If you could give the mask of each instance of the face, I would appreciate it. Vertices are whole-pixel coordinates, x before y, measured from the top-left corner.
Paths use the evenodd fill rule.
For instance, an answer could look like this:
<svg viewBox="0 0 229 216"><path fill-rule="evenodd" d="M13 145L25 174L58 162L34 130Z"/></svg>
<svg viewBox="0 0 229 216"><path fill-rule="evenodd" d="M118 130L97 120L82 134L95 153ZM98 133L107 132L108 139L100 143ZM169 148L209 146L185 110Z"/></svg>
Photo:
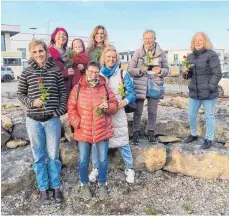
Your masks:
<svg viewBox="0 0 229 216"><path fill-rule="evenodd" d="M32 56L36 62L40 65L44 65L47 59L47 53L46 51L42 45L37 45L37 47L36 45L32 51Z"/></svg>
<svg viewBox="0 0 229 216"><path fill-rule="evenodd" d="M195 39L194 42L194 46L196 50L200 50L200 49L204 48L205 39L204 38L201 34L198 34Z"/></svg>
<svg viewBox="0 0 229 216"><path fill-rule="evenodd" d="M87 70L86 71L86 76L90 79L88 80L93 80L97 78L99 78L99 72L100 74L99 68L98 68L94 66L89 66Z"/></svg>
<svg viewBox="0 0 229 216"><path fill-rule="evenodd" d="M150 47L154 44L155 40L154 34L151 32L147 32L149 33L145 33L143 37L143 41L145 49L150 49Z"/></svg>
<svg viewBox="0 0 229 216"><path fill-rule="evenodd" d="M83 51L83 47L81 42L79 41L74 41L73 46L73 51L75 51L77 53L81 53Z"/></svg>
<svg viewBox="0 0 229 216"><path fill-rule="evenodd" d="M105 53L104 60L106 67L111 68L117 63L117 53L114 51L109 51Z"/></svg>
<svg viewBox="0 0 229 216"><path fill-rule="evenodd" d="M104 34L104 30L102 29L100 29L96 32L95 37L95 41L98 43L103 43L104 41L105 35Z"/></svg>
<svg viewBox="0 0 229 216"><path fill-rule="evenodd" d="M55 43L57 43L63 45L67 42L67 36L65 32L63 31L58 31L58 32L55 37Z"/></svg>

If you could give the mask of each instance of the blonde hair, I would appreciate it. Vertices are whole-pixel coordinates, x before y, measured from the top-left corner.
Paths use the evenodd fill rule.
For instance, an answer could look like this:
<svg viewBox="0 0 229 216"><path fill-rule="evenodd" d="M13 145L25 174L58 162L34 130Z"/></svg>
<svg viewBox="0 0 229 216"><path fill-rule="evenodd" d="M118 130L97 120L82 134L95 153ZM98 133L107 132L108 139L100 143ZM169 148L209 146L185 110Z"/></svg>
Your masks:
<svg viewBox="0 0 229 216"><path fill-rule="evenodd" d="M101 66L103 64L105 64L105 54L110 51L112 51L116 53L116 59L118 64L119 62L119 58L120 60L119 54L114 46L110 45L109 46L105 48L100 58L100 62Z"/></svg>
<svg viewBox="0 0 229 216"><path fill-rule="evenodd" d="M34 40L30 42L29 47L29 51L30 57L33 57L33 50L36 46L40 45L43 46L43 47L46 52L47 57L48 59L49 53L48 48L45 42L41 40Z"/></svg>
<svg viewBox="0 0 229 216"><path fill-rule="evenodd" d="M213 46L209 38L206 34L207 33L201 32L197 32L197 34L196 32L192 38L191 43L191 47L190 47L192 51L195 49L195 45L194 45L196 37L199 35L202 35L204 39L204 49L210 50L213 49Z"/></svg>
<svg viewBox="0 0 229 216"><path fill-rule="evenodd" d="M95 36L99 29L102 29L104 32L104 39L103 43L105 47L109 46L108 35L108 34L105 27L101 25L99 25L95 27L92 32L89 38L88 44L87 51L89 54L94 48L95 50L96 46Z"/></svg>

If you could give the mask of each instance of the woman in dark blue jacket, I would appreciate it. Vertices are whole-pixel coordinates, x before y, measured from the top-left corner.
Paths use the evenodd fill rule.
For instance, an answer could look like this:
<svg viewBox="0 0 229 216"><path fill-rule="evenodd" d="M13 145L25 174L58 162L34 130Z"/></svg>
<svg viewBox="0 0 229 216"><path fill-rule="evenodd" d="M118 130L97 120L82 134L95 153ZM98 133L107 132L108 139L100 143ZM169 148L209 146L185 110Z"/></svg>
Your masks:
<svg viewBox="0 0 229 216"><path fill-rule="evenodd" d="M201 147L202 149L206 149L210 147L214 138L215 126L215 119L214 112L215 106L217 102L217 98L219 94L218 88L218 84L222 76L220 62L219 58L216 52L212 50L213 47L207 35L202 32L197 32L193 37L191 43L191 49L194 51L187 57L188 67L183 67L183 76L187 79L191 79L188 87L189 89L189 97L188 116L190 125L190 129L191 133L185 141L187 143L197 140L197 116L199 108L203 103L204 111L204 117L206 124L206 133L204 142Z"/></svg>

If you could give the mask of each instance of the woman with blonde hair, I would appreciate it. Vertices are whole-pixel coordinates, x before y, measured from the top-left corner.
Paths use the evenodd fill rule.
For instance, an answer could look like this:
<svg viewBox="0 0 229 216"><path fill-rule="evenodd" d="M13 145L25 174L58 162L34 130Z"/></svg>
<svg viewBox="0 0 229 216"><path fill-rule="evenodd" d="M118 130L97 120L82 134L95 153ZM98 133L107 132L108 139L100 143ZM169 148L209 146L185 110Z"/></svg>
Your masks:
<svg viewBox="0 0 229 216"><path fill-rule="evenodd" d="M60 190L61 185L60 181L61 163L59 159L59 147L61 135L61 130L60 115L62 115L66 112L67 94L63 76L59 69L55 64L52 58L48 58L48 48L44 42L40 40L35 40L30 43L29 48L31 58L28 62L29 66L24 69L21 75L18 88L17 95L22 104L26 105L26 126L31 145L33 155L34 159L33 168L35 172L38 186L40 193L40 201L45 204L49 204L49 197L48 190L49 188L53 189L56 202L60 202L64 199ZM46 159L47 158L48 162L46 165ZM48 95L44 95L46 91Z"/></svg>
<svg viewBox="0 0 229 216"><path fill-rule="evenodd" d="M105 77L108 83L115 95L119 103L118 108L118 112L114 115L112 115L112 119L114 130L114 136L109 139L109 148L118 148L124 161L126 169L125 168L126 180L129 183L134 183L134 179L135 173L133 169L133 158L129 142L128 126L127 117L125 111L125 106L130 103L135 102L136 96L133 84L129 74L127 71L124 71L119 68L119 54L113 46L107 46L104 50L100 60L102 66L100 72L103 77ZM95 181L98 173L97 168L98 167L97 152L95 148L92 148L92 159L94 168L89 176L89 180L93 182ZM120 94L120 84L124 82L126 92L125 96Z"/></svg>
<svg viewBox="0 0 229 216"><path fill-rule="evenodd" d="M184 143L189 143L198 139L197 132L197 116L199 108L203 103L204 111L204 116L206 124L206 131L204 143L202 144L201 149L206 149L212 146L212 142L214 138L215 124L215 119L214 112L215 106L217 102L217 98L219 94L218 88L218 84L220 80L222 75L221 70L220 60L217 54L213 49L213 46L208 37L204 32L196 32L192 38L191 47L192 53L187 56L186 64L182 70L184 79L191 79L188 87L189 89L189 95L188 116L190 127L191 134L187 138Z"/></svg>
<svg viewBox="0 0 229 216"><path fill-rule="evenodd" d="M88 54L90 59L94 61L99 61L99 60L104 49L106 47L109 45L108 36L108 35L107 31L105 27L101 25L99 25L95 27L92 32L89 39L88 46L86 50Z"/></svg>

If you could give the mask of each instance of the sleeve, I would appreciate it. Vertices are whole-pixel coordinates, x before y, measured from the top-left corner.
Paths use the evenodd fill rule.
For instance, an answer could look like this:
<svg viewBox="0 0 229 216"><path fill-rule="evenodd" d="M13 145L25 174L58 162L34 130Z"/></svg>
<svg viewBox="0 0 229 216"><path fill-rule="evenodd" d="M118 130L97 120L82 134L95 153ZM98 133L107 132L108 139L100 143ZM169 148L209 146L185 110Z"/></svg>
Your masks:
<svg viewBox="0 0 229 216"><path fill-rule="evenodd" d="M62 74L61 74L59 70L58 73L58 79L57 81L59 93L59 107L55 110L58 115L58 116L62 115L66 113L67 96L67 92L64 81Z"/></svg>
<svg viewBox="0 0 229 216"><path fill-rule="evenodd" d="M115 95L109 86L106 84L106 87L108 92L109 98L108 105L108 109L107 113L111 115L114 115L118 110L118 102L115 96Z"/></svg>
<svg viewBox="0 0 229 216"><path fill-rule="evenodd" d="M166 55L164 51L162 54L162 60L161 73L161 77L166 77L168 75L169 71L168 61Z"/></svg>
<svg viewBox="0 0 229 216"><path fill-rule="evenodd" d="M128 102L126 103L131 103L135 101L136 99L136 95L134 86L130 76L128 72L127 71L124 78L124 82L127 93L124 99Z"/></svg>
<svg viewBox="0 0 229 216"><path fill-rule="evenodd" d="M210 88L211 91L215 91L215 90L218 86L218 84L222 76L220 61L220 60L217 54L214 52L212 56L210 57L209 64L210 70L212 74L212 76L209 82Z"/></svg>
<svg viewBox="0 0 229 216"><path fill-rule="evenodd" d="M19 84L17 92L17 96L21 103L27 107L28 108L33 108L33 101L35 101L31 99L27 96L28 94L28 84L27 80L26 73L27 72L23 71L20 77Z"/></svg>
<svg viewBox="0 0 229 216"><path fill-rule="evenodd" d="M70 124L75 128L79 128L80 126L80 122L81 120L78 112L78 108L77 104L78 102L76 98L76 93L77 95L76 90L78 89L78 85L75 85L71 91L70 94L68 101L68 119Z"/></svg>
<svg viewBox="0 0 229 216"><path fill-rule="evenodd" d="M138 51L135 51L133 57L132 57L127 69L127 70L130 74L130 75L134 77L138 77L143 75L143 73L141 73L140 68L137 68L138 62Z"/></svg>

